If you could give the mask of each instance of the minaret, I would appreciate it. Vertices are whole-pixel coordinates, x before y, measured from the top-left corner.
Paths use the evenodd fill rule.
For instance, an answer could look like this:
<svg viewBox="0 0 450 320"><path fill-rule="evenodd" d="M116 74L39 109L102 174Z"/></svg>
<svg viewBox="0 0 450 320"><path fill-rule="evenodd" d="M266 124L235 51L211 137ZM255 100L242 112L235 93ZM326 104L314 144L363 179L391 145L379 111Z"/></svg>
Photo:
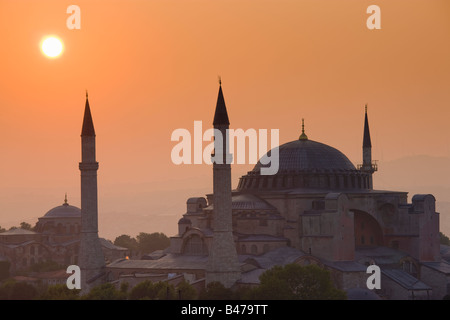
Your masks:
<svg viewBox="0 0 450 320"><path fill-rule="evenodd" d="M241 278L240 267L238 261L235 242L234 242L232 226L232 217L231 176L231 155L229 151L228 135L229 121L220 81L219 91L213 123L215 131L214 136L214 153L212 156L213 170L213 240L209 252L209 258L206 273L206 284L217 281L228 288L232 286Z"/></svg>
<svg viewBox="0 0 450 320"><path fill-rule="evenodd" d="M87 92L86 93L86 100L84 116L81 136L82 146L82 162L78 164L81 172L81 233L79 255L79 264L81 271L81 288L82 292L86 293L94 286L100 283L104 265L104 257L98 235L98 213L97 190L97 172L99 165L96 159L95 132L89 104Z"/></svg>
<svg viewBox="0 0 450 320"><path fill-rule="evenodd" d="M363 148L363 163L361 167L361 171L368 173L369 173L369 189L373 189L373 186L372 175L377 169L376 165L372 163L372 152L371 154L372 148L370 134L368 119L367 112L367 103L365 106L365 120L364 125Z"/></svg>

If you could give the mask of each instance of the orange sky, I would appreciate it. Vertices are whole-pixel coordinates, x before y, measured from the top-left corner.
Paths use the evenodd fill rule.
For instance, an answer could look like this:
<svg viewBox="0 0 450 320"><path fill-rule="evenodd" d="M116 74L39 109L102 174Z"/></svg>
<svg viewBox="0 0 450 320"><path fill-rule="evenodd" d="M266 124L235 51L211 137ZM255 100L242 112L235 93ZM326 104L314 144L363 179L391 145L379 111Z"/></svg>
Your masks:
<svg viewBox="0 0 450 320"><path fill-rule="evenodd" d="M100 223L100 234L112 238L122 233L134 235L139 231L175 233L177 220L183 214L187 196L200 196L212 190L211 166L203 165L174 166L169 158L174 143L170 141L171 132L178 128L193 129L193 120L202 120L205 129L211 126L218 89L217 76L221 76L232 128L280 129L280 144L296 139L300 132L300 119L304 117L309 138L332 146L342 151L356 164L361 160L361 153L364 104L368 102L374 159L384 162L419 154L450 158L450 2L446 0L294 0L290 1L262 0L191 1L187 0L131 1L50 1L0 0L0 151L0 225L7 227L25 220L33 224L52 207L62 204L65 191L69 194L69 203L79 206L80 200L80 136L85 94L87 88L97 136L97 156L99 163L99 222L107 216L135 217L141 215L146 222L133 221L146 230L131 229L122 224L113 230ZM41 38L49 34L56 34L64 41L65 51L59 59L49 59L42 55L39 46ZM381 30L368 30L366 9L371 3L381 7ZM81 30L68 30L66 7L76 3L81 9ZM234 165L232 185L236 186L239 176L251 169L251 165ZM162 226L152 222L154 216L170 216Z"/></svg>

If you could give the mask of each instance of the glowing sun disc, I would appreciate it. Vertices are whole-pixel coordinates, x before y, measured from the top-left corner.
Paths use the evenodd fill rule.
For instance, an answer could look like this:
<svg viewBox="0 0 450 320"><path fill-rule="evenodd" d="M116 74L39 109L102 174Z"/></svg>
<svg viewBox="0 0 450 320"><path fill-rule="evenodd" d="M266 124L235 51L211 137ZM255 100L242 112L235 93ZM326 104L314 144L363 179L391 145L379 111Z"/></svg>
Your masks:
<svg viewBox="0 0 450 320"><path fill-rule="evenodd" d="M62 41L56 37L53 36L45 38L41 45L42 52L47 56L51 58L53 58L57 57L62 53L63 47Z"/></svg>

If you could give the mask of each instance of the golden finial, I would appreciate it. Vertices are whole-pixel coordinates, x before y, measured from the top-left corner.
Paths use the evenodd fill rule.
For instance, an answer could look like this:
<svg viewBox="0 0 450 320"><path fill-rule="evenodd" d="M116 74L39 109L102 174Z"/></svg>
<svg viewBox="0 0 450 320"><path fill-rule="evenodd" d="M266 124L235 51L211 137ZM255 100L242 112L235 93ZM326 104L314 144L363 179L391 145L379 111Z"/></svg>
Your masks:
<svg viewBox="0 0 450 320"><path fill-rule="evenodd" d="M86 88L86 99L88 99L88 90Z"/></svg>
<svg viewBox="0 0 450 320"><path fill-rule="evenodd" d="M67 191L65 194L64 205L68 205L67 195Z"/></svg>
<svg viewBox="0 0 450 320"><path fill-rule="evenodd" d="M220 87L222 83L221 79L221 76L218 76L219 83Z"/></svg>
<svg viewBox="0 0 450 320"><path fill-rule="evenodd" d="M367 106L368 104L366 102L365 107L365 113L367 113Z"/></svg>
<svg viewBox="0 0 450 320"><path fill-rule="evenodd" d="M308 140L308 138L306 134L305 135L304 126L304 120L302 117L302 133L299 138L299 140Z"/></svg>

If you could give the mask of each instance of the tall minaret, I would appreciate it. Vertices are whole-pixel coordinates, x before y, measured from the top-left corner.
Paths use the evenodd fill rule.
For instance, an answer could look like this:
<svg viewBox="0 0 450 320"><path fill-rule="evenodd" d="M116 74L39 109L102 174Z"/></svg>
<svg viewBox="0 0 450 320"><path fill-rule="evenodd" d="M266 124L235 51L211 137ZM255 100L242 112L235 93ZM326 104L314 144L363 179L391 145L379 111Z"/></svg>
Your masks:
<svg viewBox="0 0 450 320"><path fill-rule="evenodd" d="M232 226L232 217L231 176L231 155L229 151L228 135L229 121L221 85L221 81L219 79L219 91L214 118L213 125L215 130L214 137L214 153L212 157L213 167L213 240L209 252L209 258L206 273L206 284L217 281L228 288L232 286L241 278L240 267L238 261L235 242L234 242Z"/></svg>
<svg viewBox="0 0 450 320"><path fill-rule="evenodd" d="M365 106L365 120L364 125L363 148L363 163L361 167L361 171L368 173L369 173L369 189L373 189L373 187L372 174L377 170L376 166L372 163L372 152L371 154L372 148L370 134L368 119L367 112L367 103Z"/></svg>
<svg viewBox="0 0 450 320"><path fill-rule="evenodd" d="M78 164L81 172L81 233L79 255L79 264L81 271L81 288L82 292L87 292L94 286L100 283L102 277L103 267L105 266L104 257L98 235L98 213L97 190L97 172L99 165L96 159L95 132L89 104L87 92L86 93L86 100L84 116L81 136L82 144L82 162Z"/></svg>

